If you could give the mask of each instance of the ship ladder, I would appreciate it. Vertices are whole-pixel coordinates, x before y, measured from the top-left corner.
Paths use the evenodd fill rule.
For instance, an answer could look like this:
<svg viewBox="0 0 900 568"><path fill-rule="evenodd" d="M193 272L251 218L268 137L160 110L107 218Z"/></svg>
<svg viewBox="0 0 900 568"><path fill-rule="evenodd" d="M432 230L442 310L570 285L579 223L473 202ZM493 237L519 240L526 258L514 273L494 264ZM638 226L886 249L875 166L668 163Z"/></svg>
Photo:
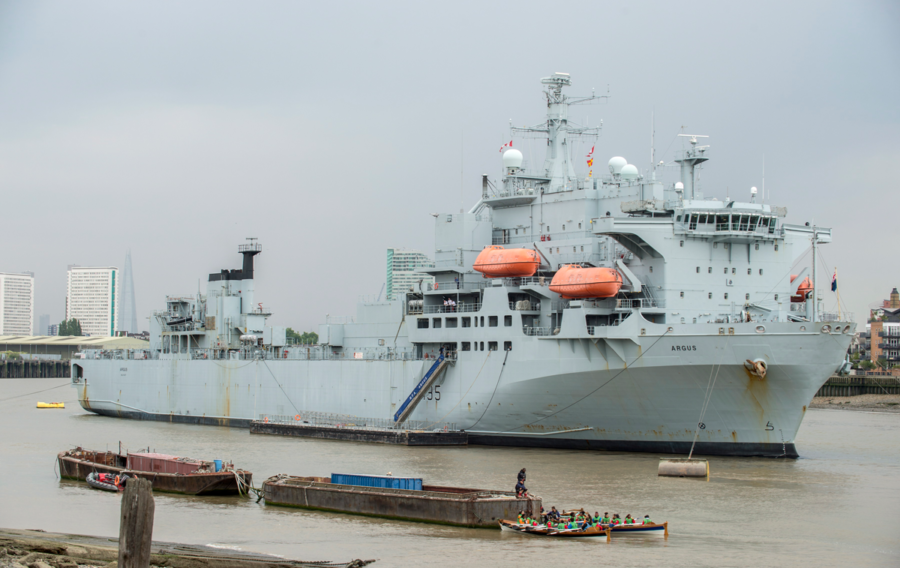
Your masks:
<svg viewBox="0 0 900 568"><path fill-rule="evenodd" d="M433 384L449 363L449 362L442 353L419 382L394 415L394 423L400 423L407 419L409 415L413 412L417 405L428 390Z"/></svg>

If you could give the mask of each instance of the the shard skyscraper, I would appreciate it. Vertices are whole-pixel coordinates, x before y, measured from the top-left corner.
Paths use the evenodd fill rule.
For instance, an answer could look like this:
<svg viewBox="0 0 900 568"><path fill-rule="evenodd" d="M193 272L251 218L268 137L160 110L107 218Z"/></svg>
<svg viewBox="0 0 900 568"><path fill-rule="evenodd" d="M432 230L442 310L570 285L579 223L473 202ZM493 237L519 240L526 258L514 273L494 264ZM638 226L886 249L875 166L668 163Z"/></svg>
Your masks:
<svg viewBox="0 0 900 568"><path fill-rule="evenodd" d="M119 331L125 331L129 333L137 333L138 331L132 267L130 248L126 254L126 258L123 272L121 289L122 293L121 301L120 322Z"/></svg>

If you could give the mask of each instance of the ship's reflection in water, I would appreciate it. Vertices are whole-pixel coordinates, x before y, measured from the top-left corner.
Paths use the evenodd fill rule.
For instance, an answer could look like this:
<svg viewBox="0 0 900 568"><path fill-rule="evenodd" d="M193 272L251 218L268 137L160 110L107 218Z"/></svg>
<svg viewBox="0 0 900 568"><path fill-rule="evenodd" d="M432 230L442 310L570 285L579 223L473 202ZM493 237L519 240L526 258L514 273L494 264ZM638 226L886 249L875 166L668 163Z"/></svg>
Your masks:
<svg viewBox="0 0 900 568"><path fill-rule="evenodd" d="M174 454L229 459L253 472L256 485L274 473L326 476L335 471L418 476L433 484L512 490L520 468L527 467L529 489L544 498L544 505L651 517L670 522L670 537L580 541L541 539L483 529L465 529L271 507L250 499L156 495L155 540L222 545L307 559L378 558L383 566L517 565L614 566L847 566L900 566L900 546L896 530L900 517L900 415L810 409L798 436L799 460L748 458L712 458L710 481L657 478L658 455L489 447L415 448L249 435L247 430L115 419L88 414L78 406L70 386L47 392L68 403L65 410L37 410L34 395L0 401L0 526L108 536L118 535L119 496L93 490L83 483L56 480L55 453L77 445L96 449L147 448ZM0 399L7 399L68 382L66 380L0 380Z"/></svg>

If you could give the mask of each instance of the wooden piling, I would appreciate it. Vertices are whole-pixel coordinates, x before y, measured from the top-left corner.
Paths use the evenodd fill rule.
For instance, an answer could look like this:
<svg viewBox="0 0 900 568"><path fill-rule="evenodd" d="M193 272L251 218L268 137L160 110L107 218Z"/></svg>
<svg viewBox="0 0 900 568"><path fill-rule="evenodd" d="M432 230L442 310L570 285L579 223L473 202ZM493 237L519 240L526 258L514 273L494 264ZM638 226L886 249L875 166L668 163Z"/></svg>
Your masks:
<svg viewBox="0 0 900 568"><path fill-rule="evenodd" d="M151 547L155 505L152 494L152 485L149 480L137 478L129 478L126 483L125 491L122 497L117 568L149 568L150 564Z"/></svg>

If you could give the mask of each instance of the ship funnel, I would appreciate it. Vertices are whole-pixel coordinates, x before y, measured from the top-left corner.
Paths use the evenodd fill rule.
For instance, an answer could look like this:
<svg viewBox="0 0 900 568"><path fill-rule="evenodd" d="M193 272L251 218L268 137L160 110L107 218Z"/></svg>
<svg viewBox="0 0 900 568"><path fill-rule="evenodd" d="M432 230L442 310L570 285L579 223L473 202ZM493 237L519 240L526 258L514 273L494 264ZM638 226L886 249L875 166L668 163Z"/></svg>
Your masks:
<svg viewBox="0 0 900 568"><path fill-rule="evenodd" d="M256 238L248 238L249 244L239 245L239 252L243 255L241 295L242 299L242 314L248 314L252 312L254 304L254 284L253 280L254 266L253 256L260 254L262 249Z"/></svg>

